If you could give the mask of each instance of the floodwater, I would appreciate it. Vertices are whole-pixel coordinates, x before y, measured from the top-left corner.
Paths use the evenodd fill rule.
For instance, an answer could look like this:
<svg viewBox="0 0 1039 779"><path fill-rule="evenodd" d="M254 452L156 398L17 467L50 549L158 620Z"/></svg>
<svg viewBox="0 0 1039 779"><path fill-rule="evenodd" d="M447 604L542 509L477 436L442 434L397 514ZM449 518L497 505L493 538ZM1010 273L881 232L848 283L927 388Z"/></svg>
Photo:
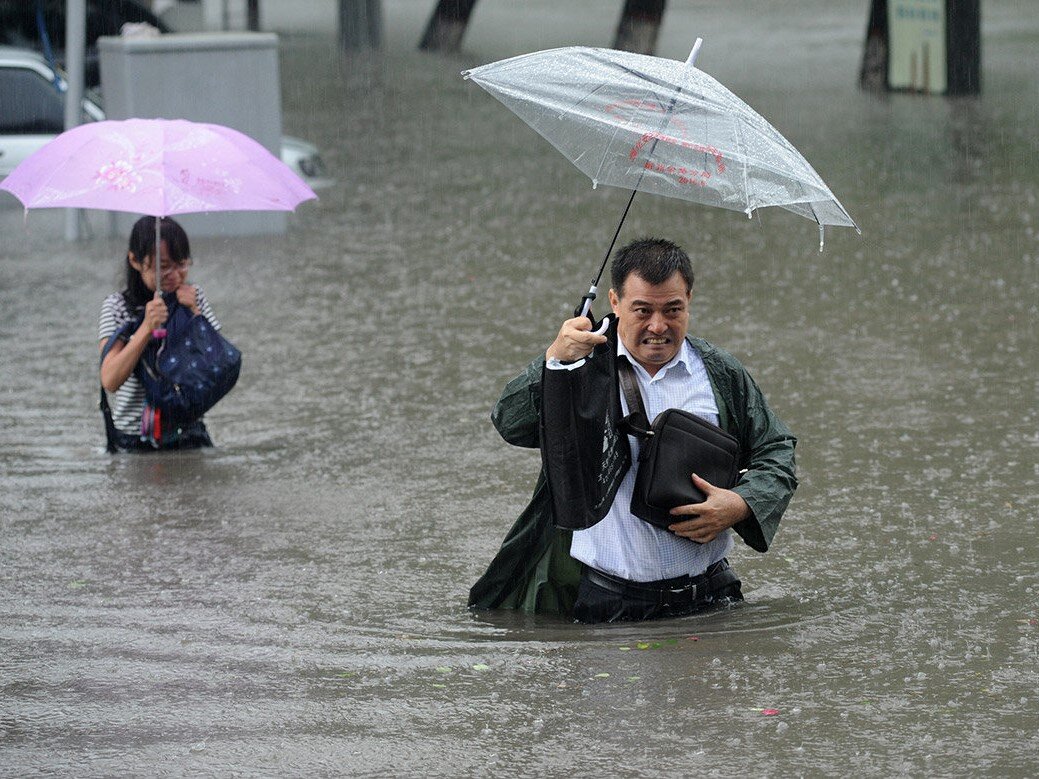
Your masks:
<svg viewBox="0 0 1039 779"><path fill-rule="evenodd" d="M470 614L465 594L526 502L540 462L536 452L508 447L487 418L501 386L548 343L601 257L627 196L590 183L491 97L457 76L463 67L566 42L608 45L612 22L593 29L590 1L568 16L565 3L519 17L493 2L459 57L419 56L402 35L382 56L339 58L330 38L285 38L281 56L286 130L318 143L340 184L294 214L284 238L194 239L194 277L246 358L239 387L207 417L218 448L204 453L113 457L103 453L96 378L96 319L102 297L115 288L125 237L108 238L96 213L94 238L73 246L62 242L62 215L0 208L0 774L123 775L797 775L1030 776L1039 773L1039 415L1039 206L1038 92L1039 14L1026 2L984 2L984 93L979 100L864 95L856 89L865 2L732 3L715 0L669 9L659 53L684 58L691 37L707 39L698 62L773 121L809 158L865 232L832 229L820 254L814 225L782 211L754 219L647 196L637 200L620 240L650 233L673 237L694 252L697 280L693 330L741 357L799 438L801 485L769 554L735 551L748 601L722 614L650 624L592 627L510 613Z"/></svg>

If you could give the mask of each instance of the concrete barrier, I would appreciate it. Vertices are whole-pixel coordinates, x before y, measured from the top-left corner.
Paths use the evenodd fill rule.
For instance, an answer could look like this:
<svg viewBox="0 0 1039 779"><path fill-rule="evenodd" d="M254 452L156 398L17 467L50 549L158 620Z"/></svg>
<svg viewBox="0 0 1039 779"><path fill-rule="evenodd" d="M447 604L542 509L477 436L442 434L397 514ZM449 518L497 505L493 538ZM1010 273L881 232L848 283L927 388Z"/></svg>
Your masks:
<svg viewBox="0 0 1039 779"><path fill-rule="evenodd" d="M167 34L154 37L102 37L98 41L105 112L109 119L142 118L177 118L225 125L249 135L279 157L281 141L281 116L278 38L274 33L218 33ZM236 212L176 216L191 236L283 233L287 227L287 216L280 212ZM118 215L113 226L117 234L127 233L136 216Z"/></svg>

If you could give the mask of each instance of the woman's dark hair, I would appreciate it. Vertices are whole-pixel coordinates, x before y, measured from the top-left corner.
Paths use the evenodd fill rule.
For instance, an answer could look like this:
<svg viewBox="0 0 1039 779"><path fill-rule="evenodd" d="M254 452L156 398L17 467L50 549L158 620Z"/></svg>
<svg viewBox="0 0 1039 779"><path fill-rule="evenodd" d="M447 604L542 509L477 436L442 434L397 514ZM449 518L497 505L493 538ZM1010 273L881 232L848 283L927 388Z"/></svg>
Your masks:
<svg viewBox="0 0 1039 779"><path fill-rule="evenodd" d="M689 257L684 250L670 241L654 238L643 238L632 242L615 253L611 269L611 283L618 296L623 297L624 282L630 274L634 273L650 284L655 285L665 282L677 271L682 277L689 291L693 289L694 276Z"/></svg>
<svg viewBox="0 0 1039 779"><path fill-rule="evenodd" d="M126 259L126 288L123 293L128 309L132 311L146 304L153 294L146 286L139 271L130 264L131 253L139 263L143 263L147 257L152 257L154 270L155 246L155 221L158 217L146 216L139 219L131 229ZM160 226L160 240L166 242L170 259L173 263L180 263L190 258L190 248L187 234L179 224L171 218L163 217Z"/></svg>

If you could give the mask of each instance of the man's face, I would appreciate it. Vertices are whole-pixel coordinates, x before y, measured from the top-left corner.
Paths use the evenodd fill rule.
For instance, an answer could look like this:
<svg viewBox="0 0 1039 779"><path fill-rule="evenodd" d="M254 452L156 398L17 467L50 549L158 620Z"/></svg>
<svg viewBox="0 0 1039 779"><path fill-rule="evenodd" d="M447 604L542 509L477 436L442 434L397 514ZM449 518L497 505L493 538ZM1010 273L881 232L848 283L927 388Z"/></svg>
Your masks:
<svg viewBox="0 0 1039 779"><path fill-rule="evenodd" d="M634 273L629 274L623 285L623 296L618 295L614 288L609 291L610 304L618 318L618 335L630 354L652 375L677 354L687 333L689 317L689 307L692 295L680 273L676 271L670 278L661 284L653 285Z"/></svg>

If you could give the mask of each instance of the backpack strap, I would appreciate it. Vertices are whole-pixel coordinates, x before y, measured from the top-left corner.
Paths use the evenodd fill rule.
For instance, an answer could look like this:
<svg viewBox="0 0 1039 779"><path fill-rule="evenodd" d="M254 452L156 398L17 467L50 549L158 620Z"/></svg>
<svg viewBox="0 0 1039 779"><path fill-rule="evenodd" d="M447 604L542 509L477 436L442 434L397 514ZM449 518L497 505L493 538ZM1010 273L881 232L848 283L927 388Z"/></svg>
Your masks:
<svg viewBox="0 0 1039 779"><path fill-rule="evenodd" d="M100 387L100 396L99 407L104 419L106 438L106 450L109 454L118 452L117 441L117 431L115 427L106 391L102 383ZM139 321L132 319L126 322L110 336L102 350L99 361L99 370L105 359L117 341L139 326Z"/></svg>

